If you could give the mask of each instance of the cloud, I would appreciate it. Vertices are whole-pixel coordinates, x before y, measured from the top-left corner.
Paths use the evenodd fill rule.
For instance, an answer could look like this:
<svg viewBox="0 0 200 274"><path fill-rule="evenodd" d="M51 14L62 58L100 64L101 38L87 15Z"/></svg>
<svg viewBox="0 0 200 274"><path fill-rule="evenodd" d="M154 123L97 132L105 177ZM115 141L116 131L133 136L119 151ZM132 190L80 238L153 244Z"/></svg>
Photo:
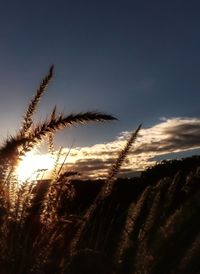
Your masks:
<svg viewBox="0 0 200 274"><path fill-rule="evenodd" d="M139 135L124 164L120 175L130 175L138 172L155 163L153 159L154 157L171 153L176 153L190 150L200 148L200 119L196 118L173 118L169 119L163 118L160 122L152 127L141 129ZM100 177L105 177L110 167L116 158L121 149L125 146L127 140L131 133L127 131L121 133L119 137L114 141L102 144L97 144L90 147L77 147L72 149L67 159L65 167L69 168L73 168L82 174L84 178L93 177L97 178ZM63 150L63 154L60 160L62 162L68 150L67 148Z"/></svg>

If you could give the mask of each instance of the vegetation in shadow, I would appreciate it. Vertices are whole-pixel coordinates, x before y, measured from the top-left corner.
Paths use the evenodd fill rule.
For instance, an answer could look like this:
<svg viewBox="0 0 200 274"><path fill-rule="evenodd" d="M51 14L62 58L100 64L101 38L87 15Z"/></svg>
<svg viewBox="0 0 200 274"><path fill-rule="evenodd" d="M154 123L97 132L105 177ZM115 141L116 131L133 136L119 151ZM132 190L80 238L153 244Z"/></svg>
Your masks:
<svg viewBox="0 0 200 274"><path fill-rule="evenodd" d="M111 167L105 180L84 181L73 179L74 172L64 171L59 168L59 172L55 169L51 180L38 180L19 184L16 174L16 168L27 152L33 149L43 141L48 141L49 149L53 154L54 148L53 140L55 131L77 124L85 124L89 122L102 122L116 119L111 115L98 112L90 112L66 115L58 114L55 107L47 120L38 124L33 124L33 116L44 93L53 75L53 67L51 67L48 74L42 81L24 115L21 127L15 136L9 138L0 148L0 273L4 274L91 274L170 274L199 273L200 265L199 257L200 247L200 222L199 218L200 202L200 157L197 156L181 160L165 161L143 172L139 178L123 179L118 178L119 171L140 130L141 124L130 136L125 146L118 154Z"/></svg>

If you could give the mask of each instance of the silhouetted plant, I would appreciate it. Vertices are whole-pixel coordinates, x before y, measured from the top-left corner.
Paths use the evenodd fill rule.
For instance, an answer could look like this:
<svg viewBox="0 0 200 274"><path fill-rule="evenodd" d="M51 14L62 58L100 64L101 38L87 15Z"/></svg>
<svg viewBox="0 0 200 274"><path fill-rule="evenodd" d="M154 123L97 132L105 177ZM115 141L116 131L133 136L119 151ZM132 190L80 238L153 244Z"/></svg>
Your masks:
<svg viewBox="0 0 200 274"><path fill-rule="evenodd" d="M140 131L141 125L132 133L123 149L118 154L111 167L105 180L99 181L81 181L72 177L79 174L76 170L63 170L66 156L63 165L59 166L60 158L63 152L62 147L57 154L51 180L44 180L28 181L20 185L15 173L16 168L25 154L43 141L47 141L49 152L55 155L54 134L60 129L83 123L115 120L113 116L97 112L90 112L67 115L57 114L58 109L54 108L48 119L42 123L33 123L33 117L38 107L40 100L53 76L53 65L40 84L23 117L22 125L15 136L8 138L0 148L0 273L5 274L82 274L86 273L117 274L186 274L199 273L200 265L199 257L200 247L200 223L199 219L200 201L200 157L193 157L182 160L165 161L143 172L139 178L125 179L117 179L120 169Z"/></svg>

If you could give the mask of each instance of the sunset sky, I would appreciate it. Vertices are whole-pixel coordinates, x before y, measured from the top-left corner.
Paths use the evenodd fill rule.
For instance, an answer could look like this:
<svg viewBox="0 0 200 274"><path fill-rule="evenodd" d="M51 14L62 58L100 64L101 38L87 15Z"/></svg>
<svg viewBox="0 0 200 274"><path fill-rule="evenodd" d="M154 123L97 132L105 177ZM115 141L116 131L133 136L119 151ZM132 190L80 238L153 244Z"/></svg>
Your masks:
<svg viewBox="0 0 200 274"><path fill-rule="evenodd" d="M42 121L50 113L55 104L61 112L67 113L94 110L102 111L115 116L120 120L103 124L97 124L66 130L59 134L56 141L58 147L62 145L67 148L73 143L72 156L68 159L72 163L76 162L80 170L87 170L88 174L94 167L103 174L116 155L117 151L122 147L130 132L142 122L144 127L135 146L135 154L131 153L124 167L127 174L145 167L154 160L175 157L179 157L199 153L200 139L200 2L196 0L170 0L166 1L146 0L137 1L133 0L96 0L64 0L6 1L2 0L0 11L0 137L2 141L8 136L15 133L27 104L51 64L55 64L55 76L49 88L42 101L36 120ZM197 149L192 152L187 152L192 149Z"/></svg>

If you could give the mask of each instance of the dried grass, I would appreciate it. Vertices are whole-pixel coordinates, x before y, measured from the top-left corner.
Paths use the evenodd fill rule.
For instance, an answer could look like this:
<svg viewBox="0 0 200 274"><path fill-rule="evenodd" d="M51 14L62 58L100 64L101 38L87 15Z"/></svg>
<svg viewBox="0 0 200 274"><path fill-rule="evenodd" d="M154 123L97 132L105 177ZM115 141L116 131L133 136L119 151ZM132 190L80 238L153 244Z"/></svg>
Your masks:
<svg viewBox="0 0 200 274"><path fill-rule="evenodd" d="M90 112L67 115L58 115L56 106L47 120L42 123L34 124L33 117L38 107L40 100L53 76L53 65L47 75L42 81L27 109L24 116L21 129L12 137L8 138L0 148L0 265L2 274L46 274L50 273L61 274L95 273L110 274L131 274L135 273L146 274L179 274L198 273L200 265L198 257L200 250L199 230L200 224L198 216L200 207L200 178L198 170L192 169L189 174L182 174L178 172L169 178L163 178L150 184L144 177L132 182L130 189L134 186L134 190L129 201L124 201L118 191L118 183L117 178L121 167L140 131L141 124L132 134L124 147L119 153L97 195L86 207L82 207L81 199L77 201L78 193L76 185L70 178L78 174L76 170L63 170L63 165L58 165L62 150L59 151L50 182L42 181L29 182L20 186L15 174L15 169L24 154L42 142L48 140L50 154L55 154L54 135L58 130L72 126L92 122L102 122L116 119L112 115L98 112ZM90 193L85 193L85 198Z"/></svg>

